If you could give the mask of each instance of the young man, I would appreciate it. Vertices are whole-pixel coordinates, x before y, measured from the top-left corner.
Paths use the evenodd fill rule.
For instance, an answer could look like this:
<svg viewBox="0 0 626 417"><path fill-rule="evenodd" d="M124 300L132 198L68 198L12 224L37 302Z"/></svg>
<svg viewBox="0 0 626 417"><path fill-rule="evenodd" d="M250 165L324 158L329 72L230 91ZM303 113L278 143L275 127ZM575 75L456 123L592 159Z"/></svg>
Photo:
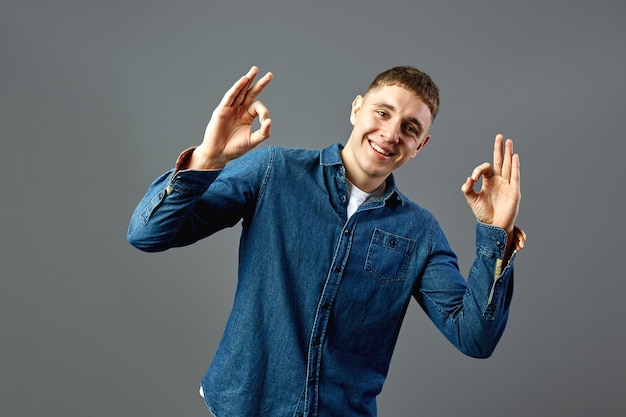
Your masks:
<svg viewBox="0 0 626 417"><path fill-rule="evenodd" d="M461 188L476 217L477 254L467 282L459 272L456 258L435 218L398 191L392 172L415 156L429 140L429 129L439 108L438 88L428 75L412 67L395 67L378 75L365 94L355 98L349 118L354 127L344 147L338 144L319 151L270 147L248 152L270 136L271 120L267 109L257 98L273 77L270 72L253 84L259 69L252 67L226 94L210 118L202 144L181 154L174 168L154 181L133 214L128 233L129 242L143 251L160 251L194 242L242 220L238 283L232 312L213 360L200 389L211 412L218 417L249 416L376 416L376 397L382 389L403 317L412 296L449 341L468 356L489 357L505 329L512 292L513 256L524 243L524 233L514 225L520 202L519 157L513 153L512 141L495 136L493 163L477 166ZM484 182L478 192L472 187L481 176ZM250 125L259 117L260 128L253 132Z"/></svg>

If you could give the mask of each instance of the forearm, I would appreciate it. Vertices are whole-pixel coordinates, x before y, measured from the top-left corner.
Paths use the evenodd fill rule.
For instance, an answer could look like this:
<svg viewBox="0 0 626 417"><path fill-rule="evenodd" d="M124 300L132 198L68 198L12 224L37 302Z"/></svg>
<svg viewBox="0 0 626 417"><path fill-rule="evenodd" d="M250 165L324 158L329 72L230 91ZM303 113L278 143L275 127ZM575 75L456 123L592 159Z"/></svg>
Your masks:
<svg viewBox="0 0 626 417"><path fill-rule="evenodd" d="M505 260L507 235L503 229L477 222L476 256L466 281L458 270L456 258L447 245L444 238L440 238L441 243L436 244L431 261L425 272L418 300L439 330L462 352L472 357L487 357L492 354L506 326L513 288L513 263Z"/></svg>
<svg viewBox="0 0 626 417"><path fill-rule="evenodd" d="M502 229L478 223L476 227L476 257L472 265L468 278L468 287L464 302L464 325L462 332L465 336L463 342L467 348L472 346L481 353L471 356L486 357L492 354L504 331L506 325L513 292L513 265L508 256L507 246L508 234Z"/></svg>
<svg viewBox="0 0 626 417"><path fill-rule="evenodd" d="M175 169L163 175L154 182L135 210L128 231L128 241L141 250L152 252L161 251L173 247L187 245L227 227L234 225L253 210L264 179L271 166L269 148L249 153L234 161L222 170L191 170L183 168L194 148L190 148L182 153L177 161Z"/></svg>
<svg viewBox="0 0 626 417"><path fill-rule="evenodd" d="M172 170L164 174L153 182L133 213L127 233L127 239L134 246L143 251L152 252L162 251L175 246L183 246L194 242L206 235L211 233L202 223L197 222L194 210L197 202L217 176L218 172L210 171L189 173L181 180L176 170Z"/></svg>

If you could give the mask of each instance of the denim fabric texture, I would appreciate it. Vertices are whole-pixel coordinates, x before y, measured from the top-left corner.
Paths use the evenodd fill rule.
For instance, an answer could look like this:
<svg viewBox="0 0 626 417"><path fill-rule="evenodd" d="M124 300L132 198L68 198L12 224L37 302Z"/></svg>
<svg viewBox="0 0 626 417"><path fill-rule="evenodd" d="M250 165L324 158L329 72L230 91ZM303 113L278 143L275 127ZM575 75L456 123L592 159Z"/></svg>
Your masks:
<svg viewBox="0 0 626 417"><path fill-rule="evenodd" d="M239 254L238 281L233 308L217 351L202 383L205 399L212 413L219 417L376 416L376 398L383 386L402 321L411 298L415 299L442 334L464 354L483 358L491 355L506 326L513 285L513 262L503 265L507 236L503 229L480 223L476 224L476 255L467 280L460 273L457 260L434 216L404 196L395 186L393 175L388 177L384 194L367 200L349 220L346 214L348 194L340 144L319 151L268 147L252 151L218 171L171 170L155 180L133 214L127 240L141 250L152 252L187 245L241 221L242 229Z"/></svg>

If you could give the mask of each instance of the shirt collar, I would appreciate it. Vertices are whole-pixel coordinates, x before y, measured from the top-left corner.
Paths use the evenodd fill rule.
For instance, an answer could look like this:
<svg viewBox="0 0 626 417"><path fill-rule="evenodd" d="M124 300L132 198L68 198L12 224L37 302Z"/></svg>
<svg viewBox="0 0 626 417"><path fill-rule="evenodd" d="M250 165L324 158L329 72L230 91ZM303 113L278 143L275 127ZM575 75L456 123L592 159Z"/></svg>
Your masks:
<svg viewBox="0 0 626 417"><path fill-rule="evenodd" d="M320 165L325 166L341 166L341 170L345 175L345 169L341 157L341 150L344 148L342 144L337 143L320 150ZM373 197L370 201L375 201L377 200L405 204L405 198L396 187L395 180L392 172L387 178L385 191L381 197Z"/></svg>

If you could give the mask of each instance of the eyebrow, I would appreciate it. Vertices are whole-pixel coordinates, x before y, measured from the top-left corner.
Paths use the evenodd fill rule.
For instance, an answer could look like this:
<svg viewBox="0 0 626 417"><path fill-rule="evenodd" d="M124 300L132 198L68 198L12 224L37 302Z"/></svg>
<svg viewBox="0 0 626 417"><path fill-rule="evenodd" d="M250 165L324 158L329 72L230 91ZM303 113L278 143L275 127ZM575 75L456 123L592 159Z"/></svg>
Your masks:
<svg viewBox="0 0 626 417"><path fill-rule="evenodd" d="M395 106L392 105L388 103L382 102L376 102L372 105L385 108L391 111L395 111L396 110ZM417 119L412 117L410 117L406 119L406 120L411 123L415 124L419 127L420 133L424 131L424 127L422 123Z"/></svg>

